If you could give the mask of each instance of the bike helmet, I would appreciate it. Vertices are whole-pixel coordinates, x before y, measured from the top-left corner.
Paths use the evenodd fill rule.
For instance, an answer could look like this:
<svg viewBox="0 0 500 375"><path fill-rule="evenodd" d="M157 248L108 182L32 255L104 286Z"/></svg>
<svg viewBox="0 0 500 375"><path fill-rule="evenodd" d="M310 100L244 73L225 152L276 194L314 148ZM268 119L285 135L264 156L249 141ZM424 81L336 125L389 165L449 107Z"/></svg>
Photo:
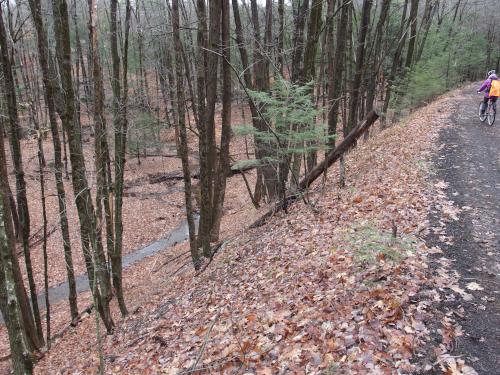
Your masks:
<svg viewBox="0 0 500 375"><path fill-rule="evenodd" d="M495 70L491 70L487 73L487 77L492 76L490 75L496 74L496 71Z"/></svg>

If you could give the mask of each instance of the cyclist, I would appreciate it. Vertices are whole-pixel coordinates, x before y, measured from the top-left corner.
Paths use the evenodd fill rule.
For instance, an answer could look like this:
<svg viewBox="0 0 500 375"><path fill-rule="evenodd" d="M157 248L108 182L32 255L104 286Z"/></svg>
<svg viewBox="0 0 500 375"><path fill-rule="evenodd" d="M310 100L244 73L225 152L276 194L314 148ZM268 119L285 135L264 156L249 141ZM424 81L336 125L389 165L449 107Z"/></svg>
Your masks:
<svg viewBox="0 0 500 375"><path fill-rule="evenodd" d="M488 102L491 101L495 105L499 95L497 91L499 90L497 88L500 83L497 76L495 70L490 70L487 75L487 79L483 83L477 92L480 93L484 91L484 95L483 102L481 108L481 114L483 115L487 108ZM492 86L494 86L496 90L492 90ZM498 81L494 83L493 81Z"/></svg>

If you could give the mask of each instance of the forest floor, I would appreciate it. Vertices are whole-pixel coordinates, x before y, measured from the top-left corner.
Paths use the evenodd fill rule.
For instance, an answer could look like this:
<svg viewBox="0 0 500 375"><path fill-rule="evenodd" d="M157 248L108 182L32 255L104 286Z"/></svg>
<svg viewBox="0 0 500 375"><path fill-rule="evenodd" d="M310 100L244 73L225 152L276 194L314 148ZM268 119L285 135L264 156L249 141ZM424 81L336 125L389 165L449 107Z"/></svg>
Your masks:
<svg viewBox="0 0 500 375"><path fill-rule="evenodd" d="M447 231L462 223L468 208L456 200L456 195L440 166L453 142L447 138L462 131L459 113L476 112L476 103L459 89L420 109L384 131L375 128L368 141L362 141L346 157L346 187L338 188L338 166L331 167L327 176L314 184L307 195L308 205L298 201L285 213L278 214L262 228L246 229L266 208L256 211L249 203L240 177L232 177L222 235L225 242L204 272L195 273L191 267L186 242L134 264L125 270L126 294L130 315L121 320L117 307L113 305L116 329L114 334L103 338L102 348L108 374L191 374L195 373L268 374L302 373L313 374L412 374L422 373L475 374L477 360L467 347L455 355L456 343L467 340L468 326L462 322L473 311L461 300L473 298L480 301L487 289L498 290L498 285L489 284L480 276L465 283L459 279L460 262L452 262L456 255L450 249L458 243ZM93 374L98 372L98 344L94 316L86 315L79 325L58 338L36 367L37 374ZM143 209L139 204L131 210L130 224L139 236L148 219L133 223ZM60 330L68 320L67 307L55 306L54 318ZM151 217L173 215L166 208L153 201ZM81 308L91 303L87 292L78 297ZM241 140L236 143L234 153L245 153ZM479 125L473 131L494 132ZM169 225L164 225L157 237L164 236ZM487 302L498 307L498 299ZM490 183L492 196L496 185Z"/></svg>
<svg viewBox="0 0 500 375"><path fill-rule="evenodd" d="M161 150L151 149L141 150L139 159L134 155L128 155L125 172L125 185L123 205L124 239L123 255L131 254L160 239L164 238L181 225L185 218L183 182L175 179L158 183L153 178L163 174L178 173L182 172L180 160L176 157L173 130L168 130L160 135L159 142L165 145ZM43 257L41 237L42 223L42 210L40 197L39 170L37 159L37 143L35 139L27 138L22 141L23 159L27 186L31 225L31 256L35 281L38 295L43 294ZM62 246L62 237L59 225L59 214L53 169L53 154L52 141L48 139L42 143L47 164L45 170L48 228L49 235L47 240L49 287L54 288L66 281L66 270ZM225 214L222 220L221 236L232 235L243 227L242 223L258 218L265 209L255 210L248 197L242 177L237 175L229 179L226 197ZM65 181L68 216L74 268L77 277L85 274L85 265L80 243L78 219L71 182L71 175ZM83 140L83 147L88 175L89 184L95 197L95 180L93 139L88 133L90 128L86 125ZM52 306L52 334L57 333L64 329L70 321L68 301L65 300ZM124 276L125 289L132 290L142 281L142 266L126 269ZM243 138L237 138L231 145L231 155L236 160L252 158L246 151L247 147ZM0 359L9 353L8 339L5 328L0 318ZM196 137L191 133L190 142L190 163L193 173L198 167ZM91 304L90 293L84 292L78 295L78 307L82 311ZM15 195L15 180L12 163L8 155L9 184ZM17 246L26 288L27 284L26 271L20 242ZM235 123L245 123L244 115L238 108L232 115ZM245 173L252 188L255 181L255 173L251 171ZM9 150L9 144L5 140L5 149ZM4 361L0 366L1 374L3 365L8 363Z"/></svg>

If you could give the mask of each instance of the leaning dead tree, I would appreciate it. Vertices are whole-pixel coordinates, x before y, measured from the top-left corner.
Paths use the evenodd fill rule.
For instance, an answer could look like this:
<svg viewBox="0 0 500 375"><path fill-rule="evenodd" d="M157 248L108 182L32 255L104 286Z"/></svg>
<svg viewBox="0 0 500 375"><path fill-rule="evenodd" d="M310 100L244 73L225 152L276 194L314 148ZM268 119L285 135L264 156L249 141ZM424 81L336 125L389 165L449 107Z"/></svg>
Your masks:
<svg viewBox="0 0 500 375"><path fill-rule="evenodd" d="M368 114L364 120L351 130L351 131L338 146L327 154L324 160L320 163L303 177L299 184L299 188L297 193L290 195L275 205L260 218L253 223L250 227L253 228L259 227L265 224L269 218L279 211L286 209L291 202L296 200L310 187L313 182L350 149L355 145L357 140L375 123L379 116L374 110Z"/></svg>

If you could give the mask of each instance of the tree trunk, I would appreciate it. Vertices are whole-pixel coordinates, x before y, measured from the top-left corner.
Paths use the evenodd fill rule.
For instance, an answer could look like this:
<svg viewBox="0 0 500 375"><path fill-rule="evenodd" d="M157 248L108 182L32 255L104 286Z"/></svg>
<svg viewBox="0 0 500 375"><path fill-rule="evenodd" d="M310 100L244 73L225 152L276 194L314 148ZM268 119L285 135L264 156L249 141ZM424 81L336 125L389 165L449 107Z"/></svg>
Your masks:
<svg viewBox="0 0 500 375"><path fill-rule="evenodd" d="M262 161L261 165L258 170L258 174L260 173L261 180L257 179L256 188L256 193L261 188L259 183L263 183L268 200L272 201L276 199L278 191L278 179L277 166L272 162L267 160L275 158L276 143L270 140L262 140L254 136L254 142L256 158ZM251 0L251 18L253 26L254 38L254 59L253 70L255 83L254 88L256 91L269 92L269 70L268 59L266 51L262 45L262 40L260 34L260 26L257 1ZM269 132L266 122L258 115L254 118L253 126L260 132ZM266 20L269 20L271 2L266 0ZM271 23L266 22L266 27L265 34L267 39L271 33ZM265 108L260 108L260 113L265 113ZM256 106L261 107L260 103L254 103Z"/></svg>
<svg viewBox="0 0 500 375"><path fill-rule="evenodd" d="M34 322L19 265L15 247L15 239L12 227L11 214L8 201L9 185L6 164L6 157L3 139L0 143L0 235L4 239L0 239L0 308L7 327L15 371L22 366L28 366L31 361L31 353L43 346L36 331ZM0 119L0 134L4 134L3 119ZM4 265L4 257L7 258L7 269ZM23 346L21 339L25 340ZM9 281L8 285L5 280Z"/></svg>
<svg viewBox="0 0 500 375"><path fill-rule="evenodd" d="M72 16L74 27L75 36L76 52L77 68L80 68L81 70L83 82L83 87L85 95L85 102L88 113L90 99L93 95L93 91L91 85L90 79L87 73L87 70L83 57L83 50L81 44L79 33L77 12L76 7L76 0L73 0L74 12ZM81 112L81 107L80 103L76 103L77 118L80 118ZM79 80L79 76L77 76L76 89L79 90L80 84ZM79 91L76 92L76 97L80 99ZM89 66L88 70L90 70L90 61L88 61ZM77 69L77 73L79 73L79 69ZM78 123L80 127L80 122L78 122Z"/></svg>
<svg viewBox="0 0 500 375"><path fill-rule="evenodd" d="M405 0L405 2L401 19L399 30L397 36L398 44L395 52L393 58L390 72L388 77L385 97L383 107L382 113L381 128L386 128L387 114L393 90L394 80L398 71L398 68L400 64L402 52L405 44L407 32L406 34L405 30L407 9L409 0Z"/></svg>
<svg viewBox="0 0 500 375"><path fill-rule="evenodd" d="M117 298L122 317L128 314L124 298L122 276L123 219L122 215L124 180L124 171L126 159L127 120L126 115L127 111L128 85L127 79L128 59L128 43L130 24L130 0L126 1L125 38L123 48L123 95L120 80L120 61L118 49L117 0L111 0L110 7L110 17L112 72L113 109L115 136L115 183L114 187L115 199L115 208L114 225L115 229L114 248L108 250L111 254L110 259L113 285Z"/></svg>
<svg viewBox="0 0 500 375"><path fill-rule="evenodd" d="M422 28L423 30L423 35L421 39L419 38L418 48L414 63L418 63L422 55L423 51L430 29L432 25L432 21L439 5L433 0L426 0L426 3L424 13L422 20L419 34L422 34Z"/></svg>
<svg viewBox="0 0 500 375"><path fill-rule="evenodd" d="M102 220L102 208L104 208L107 244L108 253L112 253L114 246L113 223L110 210L107 167L109 159L109 153L106 128L106 121L104 115L104 91L99 53L99 48L96 24L96 19L97 5L96 0L88 0L89 12L89 22L88 22L90 46L90 53L92 60L92 72L94 100L93 102L95 135L94 136L95 146L96 190L96 237L95 239L96 245L95 249L99 264L106 265L106 258L102 247L101 234L103 225ZM101 272L101 283L100 287L103 298L107 300L111 299L112 294L108 271L107 268ZM110 316L108 302L101 305L106 314Z"/></svg>
<svg viewBox="0 0 500 375"><path fill-rule="evenodd" d="M307 41L304 56L303 68L301 78L302 83L305 84L315 80L316 76L316 66L315 62L316 58L318 45L321 31L323 0L312 0L311 9L309 16L307 35ZM305 168L309 170L313 168L316 163L317 155L315 151L311 151L306 153L306 163ZM314 90L311 86L311 106L314 106ZM314 145L312 144L306 144L306 149ZM299 177L297 174L295 177L297 181ZM300 154L296 154L296 157L300 157Z"/></svg>
<svg viewBox="0 0 500 375"><path fill-rule="evenodd" d="M137 40L138 48L139 70L139 100L142 110L145 111L149 109L149 100L148 83L144 66L144 42L143 27L140 16L141 12L139 7L140 1L136 1L136 7L135 11L137 27Z"/></svg>
<svg viewBox="0 0 500 375"><path fill-rule="evenodd" d="M0 41L3 76L4 92L7 99L7 108L10 127L10 136L12 156L16 180L16 194L18 209L19 221L22 235L23 249L33 311L37 333L41 341L43 341L43 332L37 298L36 286L34 281L29 244L30 230L30 221L23 164L20 141L20 126L17 108L16 94L14 80L12 74L11 62L8 51L8 46L6 30L4 25L2 7L0 7Z"/></svg>
<svg viewBox="0 0 500 375"><path fill-rule="evenodd" d="M342 90L342 77L344 69L345 54L346 48L347 26L349 18L349 8L350 0L342 0L341 7L342 7L340 19L339 23L337 27L335 52L333 52L333 38L329 38L329 47L334 55L329 57L328 73L329 77L329 84L328 97L330 109L328 113L328 135L330 136L329 143L330 149L334 149L335 145L335 136L337 132L337 126Z"/></svg>
<svg viewBox="0 0 500 375"><path fill-rule="evenodd" d="M358 107L360 96L360 89L362 84L364 63L365 51L365 43L369 25L371 9L374 0L364 0L362 10L360 27L358 32L356 56L356 65L352 84L351 99L347 124L344 130L344 134L347 135L353 128L357 120Z"/></svg>
<svg viewBox="0 0 500 375"><path fill-rule="evenodd" d="M94 297L97 303L97 308L109 334L113 331L113 323L109 308L109 303L111 298L110 289L110 282L101 241L99 234L95 212L86 175L86 170L81 141L81 132L76 126L75 100L71 66L70 32L69 27L68 12L66 0L52 0L52 7L54 19L54 29L56 37L56 50L64 98L64 111L61 119L65 130L68 135L72 173L72 182L79 219L83 253L85 258L90 287L94 292ZM95 268L97 266L97 278L99 288L95 288L94 276Z"/></svg>
<svg viewBox="0 0 500 375"><path fill-rule="evenodd" d="M222 96L222 123L220 149L214 192L213 215L212 221L211 238L213 242L218 241L219 237L221 221L223 214L223 210L226 186L226 180L230 168L229 151L231 132L231 111L232 91L231 78L230 57L230 27L229 18L230 20L229 0L222 0L222 52L224 57L221 61L222 65L223 91Z"/></svg>
<svg viewBox="0 0 500 375"><path fill-rule="evenodd" d="M413 64L413 60L416 42L417 34L417 22L418 8L419 0L411 0L410 12L409 19L410 30L410 34L405 66L407 70L410 70Z"/></svg>
<svg viewBox="0 0 500 375"><path fill-rule="evenodd" d="M203 251L203 255L207 258L211 256L210 235L212 226L213 202L213 188L216 150L215 145L215 108L217 93L218 49L220 41L221 0L209 0L209 25L208 40L206 60L207 71L211 73L204 78L205 87L199 89L206 92L206 104L202 113L200 110L200 119L204 122L198 124L199 138L200 172L200 188L201 196L200 219L198 235L198 246L202 247ZM203 70L203 65L199 65L199 70Z"/></svg>
<svg viewBox="0 0 500 375"><path fill-rule="evenodd" d="M238 0L232 0L232 4L235 27L235 38L241 61L243 70L243 78L246 88L253 90L256 88L252 77L252 70L249 61L248 53L245 47L245 42L239 9ZM257 174L254 198L257 205L260 201L263 189L263 185L262 170L265 167L257 169ZM251 98L247 98L252 117L252 123L254 128L257 129L262 126L257 109L256 109L255 104ZM257 155L260 151L260 143L254 136L254 147Z"/></svg>
<svg viewBox="0 0 500 375"><path fill-rule="evenodd" d="M62 173L63 168L61 156L61 145L56 115L56 109L54 101L54 93L53 80L50 76L49 64L47 60L48 56L46 48L47 44L47 35L43 23L40 0L30 0L29 3L34 24L37 31L38 53L44 87L45 101L48 108L48 113L54 151L54 172L58 201L60 225L61 229L69 292L68 300L69 300L71 319L73 320L78 315L76 285L73 264L66 204L66 197Z"/></svg>
<svg viewBox="0 0 500 375"><path fill-rule="evenodd" d="M293 83L299 81L302 70L301 68L302 56L304 48L304 30L306 22L308 10L309 10L309 0L302 0L302 3L299 2L296 9L294 17L294 21L295 27L293 35L293 47L292 56L291 77Z"/></svg>
<svg viewBox="0 0 500 375"><path fill-rule="evenodd" d="M4 195L3 189L0 189L0 296L0 308L6 324L8 333L12 359L12 365L15 375L32 374L33 370L33 360L26 331L24 324L20 305L16 291L17 287L14 275L13 255L15 252L11 222L8 212L8 199Z"/></svg>
<svg viewBox="0 0 500 375"><path fill-rule="evenodd" d="M48 266L47 243L47 221L46 204L45 183L44 168L43 164L42 153L40 148L38 152L39 163L40 195L42 210L43 229L42 232L43 238L42 243L42 247L44 270L44 291L45 303L46 325L46 340L48 348L50 348L51 334L51 317L49 295L49 285Z"/></svg>
<svg viewBox="0 0 500 375"><path fill-rule="evenodd" d="M371 65L372 68L368 77L367 92L366 107L365 112L369 113L373 108L376 95L377 83L377 78L379 74L382 59L381 54L382 42L384 34L384 29L388 18L391 0L383 0L375 32L375 40L373 54L373 59ZM368 132L364 134L369 134Z"/></svg>
<svg viewBox="0 0 500 375"><path fill-rule="evenodd" d="M99 54L99 47L96 23L96 18L97 4L95 0L88 0L89 10L89 33L90 47L92 59L92 74L94 86L94 99L93 103L94 115L94 125L95 133L94 137L95 145L95 149L96 189L97 187L96 203L97 230L101 233L103 225L102 210L104 207L104 213L108 254L113 253L114 244L113 221L110 206L109 175L108 171L109 159L109 150L107 138L106 121L104 113L104 101L105 97L100 59Z"/></svg>
<svg viewBox="0 0 500 375"><path fill-rule="evenodd" d="M279 25L277 43L277 70L282 77L284 73L284 39L285 35L284 22L284 12L285 14L284 5L284 0L278 0L278 21Z"/></svg>
<svg viewBox="0 0 500 375"><path fill-rule="evenodd" d="M182 58L179 53L182 47L180 35L180 21L178 0L172 0L172 28L174 40L174 45L173 56L175 68L176 89L177 97L176 103L178 116L178 124L180 140L179 144L180 148L179 152L181 156L184 184L186 211L190 243L190 251L195 270L201 266L198 250L195 229L195 224L193 212L191 190L191 180L188 153L189 153L187 135L185 122L183 73Z"/></svg>

